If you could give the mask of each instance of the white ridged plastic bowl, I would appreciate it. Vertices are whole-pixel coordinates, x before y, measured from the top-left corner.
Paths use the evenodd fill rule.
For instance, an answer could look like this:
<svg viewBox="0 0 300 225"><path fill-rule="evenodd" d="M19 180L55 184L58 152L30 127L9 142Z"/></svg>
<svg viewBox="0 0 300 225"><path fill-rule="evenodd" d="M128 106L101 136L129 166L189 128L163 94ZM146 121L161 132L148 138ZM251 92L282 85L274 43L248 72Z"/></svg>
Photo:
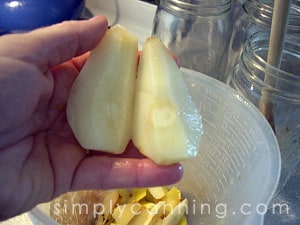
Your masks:
<svg viewBox="0 0 300 225"><path fill-rule="evenodd" d="M217 224L230 225L262 225L265 212L277 186L280 173L280 154L278 144L271 128L260 112L253 105L224 84L205 75L186 69L181 69L192 96L199 108L203 119L204 132L198 157L183 162L184 174L182 181L175 185L181 189L183 197L188 198L189 202L188 221L190 225L213 225ZM49 204L43 204L30 211L30 217L34 224L55 224L48 216Z"/></svg>

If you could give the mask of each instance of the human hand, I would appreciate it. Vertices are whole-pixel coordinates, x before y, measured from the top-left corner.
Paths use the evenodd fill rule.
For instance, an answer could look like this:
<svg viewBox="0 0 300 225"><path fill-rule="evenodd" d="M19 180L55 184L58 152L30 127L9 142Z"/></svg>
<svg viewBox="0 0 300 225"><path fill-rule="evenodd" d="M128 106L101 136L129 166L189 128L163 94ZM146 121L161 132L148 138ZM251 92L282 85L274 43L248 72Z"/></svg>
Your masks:
<svg viewBox="0 0 300 225"><path fill-rule="evenodd" d="M0 153L0 220L2 220L29 210L39 203L48 201L65 192L86 189L101 189L165 185L177 182L181 177L183 172L180 164L168 166L159 166L139 155L133 145L129 144L127 152L119 156L97 152L90 154L80 146L74 137L66 119L65 107L70 87L84 64L90 50L94 48L102 38L107 28L107 22L105 18L99 16L87 21L70 21L22 34L5 35L0 37Z"/></svg>

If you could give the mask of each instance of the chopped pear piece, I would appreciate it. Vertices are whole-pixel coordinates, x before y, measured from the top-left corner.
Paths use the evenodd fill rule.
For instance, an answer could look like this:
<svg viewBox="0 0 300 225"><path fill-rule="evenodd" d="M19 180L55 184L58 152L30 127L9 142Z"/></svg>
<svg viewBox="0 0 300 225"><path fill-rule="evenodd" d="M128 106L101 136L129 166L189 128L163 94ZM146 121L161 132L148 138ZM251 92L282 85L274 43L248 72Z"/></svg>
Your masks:
<svg viewBox="0 0 300 225"><path fill-rule="evenodd" d="M176 205L180 203L181 199L181 193L179 189L175 187L172 187L161 200L166 202L165 207L166 215L167 215L174 209Z"/></svg>
<svg viewBox="0 0 300 225"><path fill-rule="evenodd" d="M71 88L67 108L67 115L68 121L73 132L78 141L84 148L94 150L100 150L117 154L123 152L131 138L133 105L134 94L137 64L138 59L137 55L138 47L138 39L118 24L108 30L99 45L92 51L89 58Z"/></svg>
<svg viewBox="0 0 300 225"><path fill-rule="evenodd" d="M140 151L143 154L158 164L165 165L175 163L197 155L202 134L202 121L198 110L189 93L179 68L173 58L157 37L151 37L146 40L143 47L138 68L134 108L133 141L135 145Z"/></svg>
<svg viewBox="0 0 300 225"><path fill-rule="evenodd" d="M150 210L147 208L142 208L141 213L137 215L130 221L128 225L152 225L157 224L159 219L160 221L164 211L164 202L160 201L151 208L151 210Z"/></svg>
<svg viewBox="0 0 300 225"><path fill-rule="evenodd" d="M148 200L155 203L159 201L161 199L166 195L167 189L164 187L159 186L157 187L151 187L147 188L146 196Z"/></svg>
<svg viewBox="0 0 300 225"><path fill-rule="evenodd" d="M187 219L185 215L183 215L177 224L178 225L188 225ZM112 225L112 224L111 223L111 225Z"/></svg>
<svg viewBox="0 0 300 225"><path fill-rule="evenodd" d="M112 209L113 208L114 208L118 200L119 196L119 192L118 191L110 190L112 191L107 191L107 193L104 198L103 201L104 216L105 218L109 218L110 213Z"/></svg>
<svg viewBox="0 0 300 225"><path fill-rule="evenodd" d="M147 189L145 188L136 188L132 189L132 195L128 201L129 203L132 202L138 202L145 198L146 197L146 193Z"/></svg>
<svg viewBox="0 0 300 225"><path fill-rule="evenodd" d="M114 209L112 216L115 220L117 224L122 225L126 225L131 221L133 217L140 214L141 209L141 205L136 203L127 203L129 204L119 205Z"/></svg>
<svg viewBox="0 0 300 225"><path fill-rule="evenodd" d="M186 211L188 208L188 201L189 200L185 199L179 203L163 220L162 223L164 225L173 225L178 223L182 217L183 216L185 215Z"/></svg>
<svg viewBox="0 0 300 225"><path fill-rule="evenodd" d="M140 200L140 204L144 207L148 209L152 209L155 205L155 203L145 200L141 201Z"/></svg>
<svg viewBox="0 0 300 225"><path fill-rule="evenodd" d="M119 198L117 203L120 205L127 203L129 203L129 199L131 198L131 194L130 190L126 189L118 189L119 194Z"/></svg>

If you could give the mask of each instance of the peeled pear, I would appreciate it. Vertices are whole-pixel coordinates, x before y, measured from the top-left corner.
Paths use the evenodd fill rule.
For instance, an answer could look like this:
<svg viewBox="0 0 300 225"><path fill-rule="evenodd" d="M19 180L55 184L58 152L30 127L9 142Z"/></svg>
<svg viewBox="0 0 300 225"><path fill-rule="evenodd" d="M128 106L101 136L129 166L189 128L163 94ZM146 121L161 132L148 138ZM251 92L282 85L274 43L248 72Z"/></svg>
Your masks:
<svg viewBox="0 0 300 225"><path fill-rule="evenodd" d="M83 148L93 150L99 150L117 154L123 152L131 138L133 106L136 74L138 59L138 42L137 37L129 33L126 29L119 25L116 25L108 30L100 43L91 53L86 63L71 88L67 105L67 118L70 126L76 138Z"/></svg>
<svg viewBox="0 0 300 225"><path fill-rule="evenodd" d="M140 152L158 164L162 165L166 165L178 162L197 155L202 134L202 122L200 114L188 91L187 87L178 66L173 58L158 38L150 37L144 43L139 62L135 91L135 96L133 120L133 142Z"/></svg>

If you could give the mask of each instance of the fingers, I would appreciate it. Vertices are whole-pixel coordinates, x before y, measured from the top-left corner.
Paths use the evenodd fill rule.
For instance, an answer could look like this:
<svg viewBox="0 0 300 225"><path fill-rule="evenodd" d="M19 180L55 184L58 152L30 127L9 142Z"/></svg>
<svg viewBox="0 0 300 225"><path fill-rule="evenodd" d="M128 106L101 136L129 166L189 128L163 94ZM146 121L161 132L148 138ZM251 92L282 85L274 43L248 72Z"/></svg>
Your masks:
<svg viewBox="0 0 300 225"><path fill-rule="evenodd" d="M82 71L81 70L85 64L90 54L90 52L86 52L86 53L77 57L72 59L72 62L78 71Z"/></svg>
<svg viewBox="0 0 300 225"><path fill-rule="evenodd" d="M74 57L82 54L93 49L101 40L107 29L107 21L105 17L98 16L89 20L79 21L70 21L35 30L31 32L23 34L5 35L0 40L0 54L27 61L42 66L54 66L64 62Z"/></svg>
<svg viewBox="0 0 300 225"><path fill-rule="evenodd" d="M93 156L85 159L78 168L73 180L71 190L90 189L102 189L123 188L138 187L161 186L172 184L178 182L182 177L183 173L183 169L180 164L176 164L168 166L159 166L147 159L114 158L99 156Z"/></svg>

